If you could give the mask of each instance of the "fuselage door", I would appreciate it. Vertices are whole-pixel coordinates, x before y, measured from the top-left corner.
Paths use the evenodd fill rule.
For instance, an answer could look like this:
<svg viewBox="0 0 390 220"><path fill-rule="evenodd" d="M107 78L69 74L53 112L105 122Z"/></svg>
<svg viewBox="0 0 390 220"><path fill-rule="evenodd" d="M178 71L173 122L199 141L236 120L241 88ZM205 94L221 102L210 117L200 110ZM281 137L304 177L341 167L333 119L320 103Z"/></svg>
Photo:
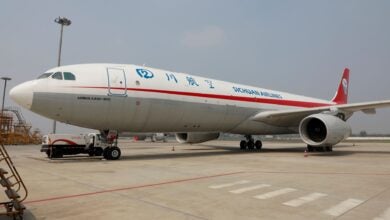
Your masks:
<svg viewBox="0 0 390 220"><path fill-rule="evenodd" d="M124 69L120 68L107 68L108 84L108 94L111 95L127 96L127 91L126 78Z"/></svg>

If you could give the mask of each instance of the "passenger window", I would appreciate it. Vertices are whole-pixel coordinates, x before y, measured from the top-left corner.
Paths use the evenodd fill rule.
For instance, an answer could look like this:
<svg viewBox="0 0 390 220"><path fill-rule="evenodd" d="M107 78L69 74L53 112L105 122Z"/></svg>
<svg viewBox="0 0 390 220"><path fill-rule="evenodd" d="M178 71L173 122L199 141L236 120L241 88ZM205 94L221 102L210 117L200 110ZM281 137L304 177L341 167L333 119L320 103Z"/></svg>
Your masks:
<svg viewBox="0 0 390 220"><path fill-rule="evenodd" d="M63 73L64 75L64 79L67 80L75 80L76 79L74 74L73 74L69 72L65 72Z"/></svg>
<svg viewBox="0 0 390 220"><path fill-rule="evenodd" d="M61 72L57 72L53 74L52 77L53 79L62 80L63 79L62 74Z"/></svg>

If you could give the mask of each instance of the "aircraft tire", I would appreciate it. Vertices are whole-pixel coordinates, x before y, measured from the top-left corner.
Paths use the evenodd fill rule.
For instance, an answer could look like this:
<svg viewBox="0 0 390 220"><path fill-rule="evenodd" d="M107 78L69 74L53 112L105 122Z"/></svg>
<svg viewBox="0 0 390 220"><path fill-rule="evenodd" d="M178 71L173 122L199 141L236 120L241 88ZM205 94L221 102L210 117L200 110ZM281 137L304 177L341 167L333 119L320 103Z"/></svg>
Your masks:
<svg viewBox="0 0 390 220"><path fill-rule="evenodd" d="M245 140L241 140L240 143L240 149L242 150L246 150L247 146L247 142Z"/></svg>
<svg viewBox="0 0 390 220"><path fill-rule="evenodd" d="M258 139L255 143L255 147L257 150L261 150L262 146L262 142L259 140Z"/></svg>
<svg viewBox="0 0 390 220"><path fill-rule="evenodd" d="M104 158L108 160L115 160L119 159L121 155L121 151L120 148L116 147L109 147L105 149L103 155L104 153Z"/></svg>
<svg viewBox="0 0 390 220"><path fill-rule="evenodd" d="M121 151L120 148L116 147L112 147L114 148L111 148L110 154L111 160L115 160L119 159L121 155Z"/></svg>
<svg viewBox="0 0 390 220"><path fill-rule="evenodd" d="M247 145L249 150L253 150L255 147L255 145L253 141L248 141Z"/></svg>

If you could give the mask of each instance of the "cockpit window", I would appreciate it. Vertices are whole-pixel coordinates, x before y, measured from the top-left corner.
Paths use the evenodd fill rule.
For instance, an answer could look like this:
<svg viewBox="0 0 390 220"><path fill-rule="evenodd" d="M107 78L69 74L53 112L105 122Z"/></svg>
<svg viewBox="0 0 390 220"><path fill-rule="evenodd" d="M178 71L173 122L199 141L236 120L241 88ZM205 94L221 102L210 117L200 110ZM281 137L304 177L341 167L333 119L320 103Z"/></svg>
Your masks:
<svg viewBox="0 0 390 220"><path fill-rule="evenodd" d="M54 79L62 80L63 79L62 74L61 72L57 72L53 74L52 77Z"/></svg>
<svg viewBox="0 0 390 220"><path fill-rule="evenodd" d="M47 78L53 73L45 73L41 75L37 78L40 79Z"/></svg>
<svg viewBox="0 0 390 220"><path fill-rule="evenodd" d="M76 80L75 75L69 72L65 72L63 73L64 75L64 79L67 80Z"/></svg>

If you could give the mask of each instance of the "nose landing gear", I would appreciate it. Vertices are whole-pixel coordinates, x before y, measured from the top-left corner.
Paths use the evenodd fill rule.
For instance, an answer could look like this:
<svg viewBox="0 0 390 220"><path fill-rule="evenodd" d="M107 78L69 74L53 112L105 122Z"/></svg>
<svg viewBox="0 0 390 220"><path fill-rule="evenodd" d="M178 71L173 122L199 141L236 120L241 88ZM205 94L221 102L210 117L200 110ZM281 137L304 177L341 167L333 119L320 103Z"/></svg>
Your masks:
<svg viewBox="0 0 390 220"><path fill-rule="evenodd" d="M116 131L104 130L105 131L101 131L101 135L104 142L105 142L106 146L103 151L103 158L107 160L115 160L119 159L121 155L121 151L119 147L118 146L118 134Z"/></svg>
<svg viewBox="0 0 390 220"><path fill-rule="evenodd" d="M108 147L104 149L103 153L103 157L108 160L115 160L119 159L121 155L121 151L120 148L116 147Z"/></svg>
<svg viewBox="0 0 390 220"><path fill-rule="evenodd" d="M256 150L261 150L262 146L262 142L260 140L256 140L256 142L252 136L253 135L245 135L246 140L241 140L240 145L240 149L242 150L246 150L246 149L251 150L258 149Z"/></svg>

